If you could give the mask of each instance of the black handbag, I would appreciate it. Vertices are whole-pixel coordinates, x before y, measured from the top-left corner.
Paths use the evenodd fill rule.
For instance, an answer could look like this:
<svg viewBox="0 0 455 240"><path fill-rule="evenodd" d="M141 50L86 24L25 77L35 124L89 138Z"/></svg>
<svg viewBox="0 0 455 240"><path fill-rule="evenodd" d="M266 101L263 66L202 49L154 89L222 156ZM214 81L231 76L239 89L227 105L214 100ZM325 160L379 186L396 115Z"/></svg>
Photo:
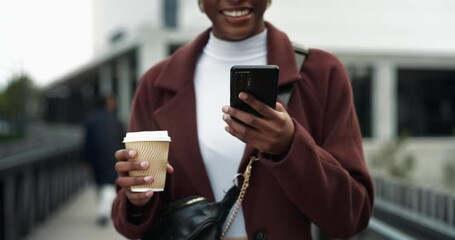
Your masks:
<svg viewBox="0 0 455 240"><path fill-rule="evenodd" d="M147 233L141 239L150 240L209 240L222 239L229 229L239 209L249 183L249 179L253 162L259 158L252 156L244 174L240 174L245 178L240 190L235 184L225 195L222 201L218 202L212 202L201 196L192 196L177 200L172 202L162 209L159 215L160 217ZM235 203L235 206L224 229L222 229L232 207Z"/></svg>
<svg viewBox="0 0 455 240"><path fill-rule="evenodd" d="M191 196L173 202L163 209L157 223L142 239L159 240L170 239L181 240L186 239L209 240L220 239L222 228L232 206L235 202L239 193L239 189L234 185L226 194L223 200L219 202L212 202L201 196Z"/></svg>

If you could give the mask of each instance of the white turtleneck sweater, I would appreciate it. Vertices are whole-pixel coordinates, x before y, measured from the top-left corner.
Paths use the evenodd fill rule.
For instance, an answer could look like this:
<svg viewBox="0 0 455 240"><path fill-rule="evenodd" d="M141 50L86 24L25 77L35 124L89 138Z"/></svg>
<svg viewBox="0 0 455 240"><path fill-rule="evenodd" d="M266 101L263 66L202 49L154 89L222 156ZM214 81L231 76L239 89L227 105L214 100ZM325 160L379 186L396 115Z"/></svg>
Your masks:
<svg viewBox="0 0 455 240"><path fill-rule="evenodd" d="M221 40L217 38L211 33L207 44L198 60L194 79L196 98L197 128L199 144L202 155L215 198L218 202L222 199L225 193L233 184L232 180L238 169L240 161L243 155L245 144L224 130L226 124L222 119L222 106L229 105L230 99L230 68L234 65L263 65L267 63L267 32L265 29L263 32L245 40L234 42ZM245 225L242 210L241 209L233 225L227 235L227 237L246 237Z"/></svg>

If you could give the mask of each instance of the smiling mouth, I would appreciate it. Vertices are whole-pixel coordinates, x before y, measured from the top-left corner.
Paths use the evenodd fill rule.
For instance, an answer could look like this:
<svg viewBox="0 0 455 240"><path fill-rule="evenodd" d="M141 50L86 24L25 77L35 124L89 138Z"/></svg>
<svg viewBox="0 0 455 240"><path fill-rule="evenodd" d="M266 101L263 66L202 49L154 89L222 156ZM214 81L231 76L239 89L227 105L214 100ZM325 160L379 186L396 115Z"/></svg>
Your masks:
<svg viewBox="0 0 455 240"><path fill-rule="evenodd" d="M220 12L224 15L224 16L237 18L238 17L243 17L248 15L253 11L250 9L246 9L244 10L224 10Z"/></svg>

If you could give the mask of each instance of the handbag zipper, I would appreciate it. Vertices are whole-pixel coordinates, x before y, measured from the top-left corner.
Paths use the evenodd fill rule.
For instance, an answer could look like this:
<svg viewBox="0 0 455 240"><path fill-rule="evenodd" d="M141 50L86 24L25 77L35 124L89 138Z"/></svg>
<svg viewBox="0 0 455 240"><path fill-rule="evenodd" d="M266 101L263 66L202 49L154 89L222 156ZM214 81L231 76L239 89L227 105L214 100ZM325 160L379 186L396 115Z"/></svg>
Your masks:
<svg viewBox="0 0 455 240"><path fill-rule="evenodd" d="M199 202L206 200L204 197L196 197L198 198L191 199L184 202L174 207L173 209L177 209L183 206L188 205L189 205Z"/></svg>

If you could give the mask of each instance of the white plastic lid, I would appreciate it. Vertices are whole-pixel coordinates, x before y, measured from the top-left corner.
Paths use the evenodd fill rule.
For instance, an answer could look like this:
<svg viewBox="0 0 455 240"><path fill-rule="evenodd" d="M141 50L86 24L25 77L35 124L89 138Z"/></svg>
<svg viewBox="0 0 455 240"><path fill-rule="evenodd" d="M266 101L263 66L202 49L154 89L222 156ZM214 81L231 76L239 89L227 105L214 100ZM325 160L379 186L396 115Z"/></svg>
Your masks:
<svg viewBox="0 0 455 240"><path fill-rule="evenodd" d="M124 138L123 142L128 142L147 141L171 141L170 137L168 135L168 131L163 130L165 131L147 131L133 132L129 132L127 133L125 138Z"/></svg>

